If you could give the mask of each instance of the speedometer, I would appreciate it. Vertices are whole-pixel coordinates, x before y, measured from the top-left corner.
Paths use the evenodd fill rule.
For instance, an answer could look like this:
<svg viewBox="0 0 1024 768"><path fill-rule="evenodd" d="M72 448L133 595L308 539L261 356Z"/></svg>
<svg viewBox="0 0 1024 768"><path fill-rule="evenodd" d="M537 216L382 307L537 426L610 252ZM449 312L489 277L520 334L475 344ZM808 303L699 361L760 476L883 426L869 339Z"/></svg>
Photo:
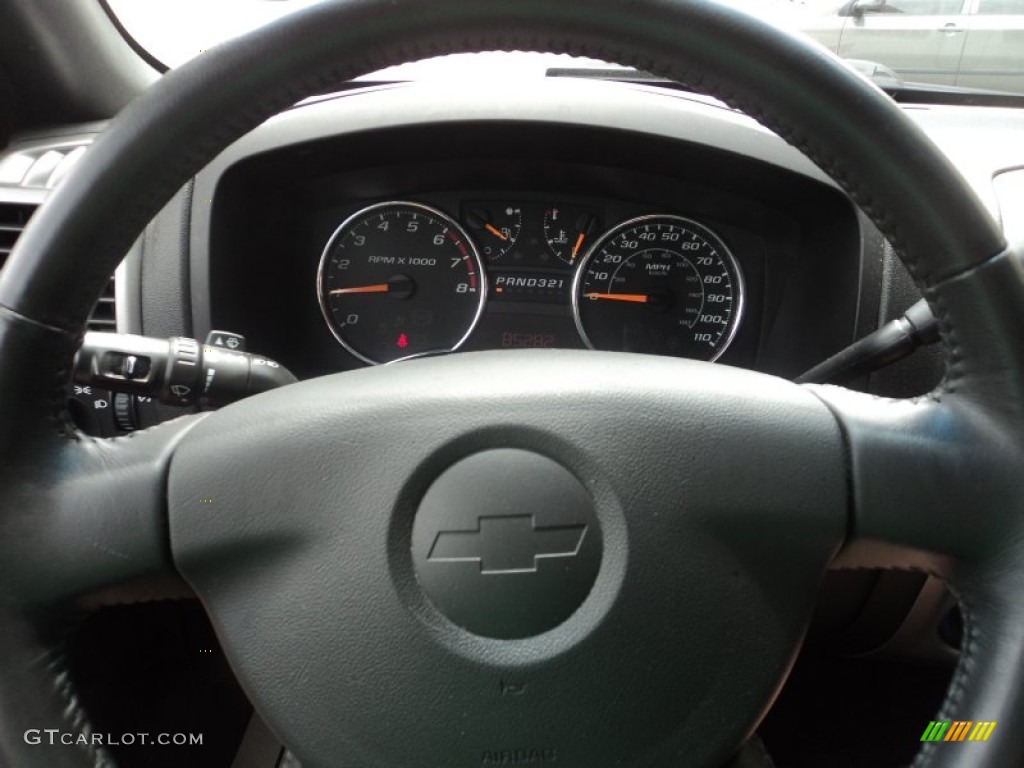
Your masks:
<svg viewBox="0 0 1024 768"><path fill-rule="evenodd" d="M573 286L573 310L578 329L586 345L598 349L652 353L714 361L723 353L736 333L743 307L743 282L739 266L721 238L702 224L678 216L656 215L632 219L616 226L597 241L580 264Z"/></svg>
<svg viewBox="0 0 1024 768"><path fill-rule="evenodd" d="M322 256L318 276L318 295L322 312L333 335L352 354L368 363L381 363L414 356L452 351L460 347L475 327L484 306L486 287L481 260L471 240L454 220L437 209L411 202L387 202L366 207L346 219L331 236Z"/></svg>

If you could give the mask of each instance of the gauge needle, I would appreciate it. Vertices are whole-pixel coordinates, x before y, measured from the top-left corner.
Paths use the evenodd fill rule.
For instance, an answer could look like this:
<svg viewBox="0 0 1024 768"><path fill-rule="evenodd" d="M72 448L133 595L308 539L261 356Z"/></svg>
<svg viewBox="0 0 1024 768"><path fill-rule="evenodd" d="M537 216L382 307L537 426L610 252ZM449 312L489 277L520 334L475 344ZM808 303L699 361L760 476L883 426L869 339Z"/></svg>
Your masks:
<svg viewBox="0 0 1024 768"><path fill-rule="evenodd" d="M502 240L507 241L508 237L500 230L496 228L496 227L489 223L485 223L484 227L487 231L496 236Z"/></svg>
<svg viewBox="0 0 1024 768"><path fill-rule="evenodd" d="M334 289L328 292L330 295L361 293L386 293L391 289L388 283L382 284L378 284L362 286Z"/></svg>
<svg viewBox="0 0 1024 768"><path fill-rule="evenodd" d="M572 250L571 255L570 262L573 262L577 256L582 246L587 233L581 232L578 236L575 244Z"/></svg>
<svg viewBox="0 0 1024 768"><path fill-rule="evenodd" d="M647 294L608 293L588 293L584 294L585 298L594 299L610 300L639 303L648 303L650 298Z"/></svg>

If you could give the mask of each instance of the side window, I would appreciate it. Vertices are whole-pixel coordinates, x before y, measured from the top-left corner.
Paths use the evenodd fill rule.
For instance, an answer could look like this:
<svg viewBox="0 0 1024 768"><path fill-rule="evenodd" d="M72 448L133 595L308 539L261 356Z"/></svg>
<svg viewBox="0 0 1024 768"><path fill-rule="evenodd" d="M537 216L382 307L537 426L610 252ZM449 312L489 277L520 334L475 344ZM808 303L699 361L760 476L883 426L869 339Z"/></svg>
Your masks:
<svg viewBox="0 0 1024 768"><path fill-rule="evenodd" d="M980 15L1019 15L1024 16L1024 0L979 0L979 3L976 14Z"/></svg>
<svg viewBox="0 0 1024 768"><path fill-rule="evenodd" d="M871 7L864 9L867 12L912 15L919 16L942 15L956 15L960 13L963 4L961 0L886 0L877 7ZM991 2L1020 3L1024 0L991 0Z"/></svg>

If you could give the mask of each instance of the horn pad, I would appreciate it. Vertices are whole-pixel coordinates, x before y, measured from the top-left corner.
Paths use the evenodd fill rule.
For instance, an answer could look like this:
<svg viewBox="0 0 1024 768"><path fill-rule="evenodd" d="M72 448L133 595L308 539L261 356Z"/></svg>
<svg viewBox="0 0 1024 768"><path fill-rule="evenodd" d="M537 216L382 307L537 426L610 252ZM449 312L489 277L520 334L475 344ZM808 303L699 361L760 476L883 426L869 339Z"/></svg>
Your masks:
<svg viewBox="0 0 1024 768"><path fill-rule="evenodd" d="M420 505L413 529L412 550L417 579L435 607L456 624L481 636L508 639L530 637L559 625L575 611L590 592L600 567L602 550L601 531L590 496L577 478L560 464L536 453L515 449L496 449L475 454L451 466L430 486Z"/></svg>

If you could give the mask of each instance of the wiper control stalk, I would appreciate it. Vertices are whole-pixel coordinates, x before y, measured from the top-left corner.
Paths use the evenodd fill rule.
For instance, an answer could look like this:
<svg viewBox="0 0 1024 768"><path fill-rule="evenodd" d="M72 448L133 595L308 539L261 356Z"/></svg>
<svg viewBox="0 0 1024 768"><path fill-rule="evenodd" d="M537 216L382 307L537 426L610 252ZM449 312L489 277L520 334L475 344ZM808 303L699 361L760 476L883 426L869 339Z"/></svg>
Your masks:
<svg viewBox="0 0 1024 768"><path fill-rule="evenodd" d="M274 360L244 351L244 338L227 332L211 331L205 344L183 337L160 339L134 335L87 331L73 366L73 379L76 384L102 387L115 392L151 397L172 406L219 406L268 390L296 382L294 375Z"/></svg>
<svg viewBox="0 0 1024 768"><path fill-rule="evenodd" d="M796 378L797 383L841 384L892 364L908 356L918 348L937 342L939 338L938 323L926 301L922 299L913 305L901 316L884 325Z"/></svg>

